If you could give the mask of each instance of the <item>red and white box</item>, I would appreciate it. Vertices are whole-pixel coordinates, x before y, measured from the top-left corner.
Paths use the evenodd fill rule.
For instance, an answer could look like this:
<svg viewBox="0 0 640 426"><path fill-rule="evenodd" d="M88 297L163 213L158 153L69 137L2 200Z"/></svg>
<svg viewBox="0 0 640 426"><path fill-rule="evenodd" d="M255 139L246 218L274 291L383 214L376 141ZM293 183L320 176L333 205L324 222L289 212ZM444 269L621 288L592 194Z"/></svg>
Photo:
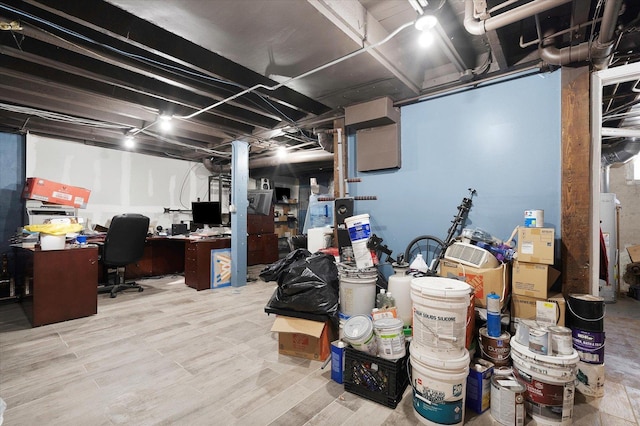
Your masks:
<svg viewBox="0 0 640 426"><path fill-rule="evenodd" d="M26 199L32 199L51 203L71 206L79 208L86 208L91 191L87 189L59 183L36 177L31 177L27 179L22 196Z"/></svg>

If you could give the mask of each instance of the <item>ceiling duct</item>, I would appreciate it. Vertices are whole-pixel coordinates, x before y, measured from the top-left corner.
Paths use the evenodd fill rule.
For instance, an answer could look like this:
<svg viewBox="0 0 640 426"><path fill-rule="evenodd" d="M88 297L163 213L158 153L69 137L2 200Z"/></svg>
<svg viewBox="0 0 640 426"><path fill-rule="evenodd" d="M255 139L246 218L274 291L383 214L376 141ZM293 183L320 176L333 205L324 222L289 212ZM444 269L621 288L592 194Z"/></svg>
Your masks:
<svg viewBox="0 0 640 426"><path fill-rule="evenodd" d="M631 138L629 139L625 139L614 143L603 145L601 155L601 165L605 167L617 164L623 164L629 161L640 152L640 141L635 138Z"/></svg>

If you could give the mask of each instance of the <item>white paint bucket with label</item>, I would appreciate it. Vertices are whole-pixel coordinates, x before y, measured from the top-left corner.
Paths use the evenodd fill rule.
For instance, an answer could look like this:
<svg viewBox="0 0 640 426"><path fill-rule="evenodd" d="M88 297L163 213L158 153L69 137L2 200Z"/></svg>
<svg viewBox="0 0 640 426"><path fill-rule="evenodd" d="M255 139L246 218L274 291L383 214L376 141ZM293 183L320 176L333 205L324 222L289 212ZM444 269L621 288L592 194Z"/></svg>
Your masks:
<svg viewBox="0 0 640 426"><path fill-rule="evenodd" d="M464 348L462 356L445 360L435 358L428 352L423 351L414 346L412 341L410 349L411 374L410 379L413 390L413 406L418 418L421 423L430 426L444 425L461 426L464 422L466 387L470 359L468 351Z"/></svg>
<svg viewBox="0 0 640 426"><path fill-rule="evenodd" d="M377 342L378 354L379 357L387 359L398 359L404 357L406 352L405 340L403 330L404 325L402 320L397 318L385 318L374 321L373 324Z"/></svg>
<svg viewBox="0 0 640 426"><path fill-rule="evenodd" d="M526 411L535 421L537 425L550 426L568 425L572 424L575 387L575 382L579 357L576 351L569 355L541 355L533 352L517 342L513 340L512 347L513 372L516 379L526 387L525 399Z"/></svg>
<svg viewBox="0 0 640 426"><path fill-rule="evenodd" d="M366 244L371 234L370 223L368 214L362 214L345 218L344 221L347 228L352 245L354 255L357 267L360 268L366 268L374 266L370 250L368 249Z"/></svg>
<svg viewBox="0 0 640 426"><path fill-rule="evenodd" d="M339 301L340 313L346 317L350 317L356 315L370 315L375 305L377 274L377 270L373 268L358 270L344 266L339 266Z"/></svg>
<svg viewBox="0 0 640 426"><path fill-rule="evenodd" d="M470 301L471 287L467 284L458 280L440 277L421 277L412 279L411 288L411 296L413 303L413 338L412 343L418 350L430 352L431 356L443 359L460 357L465 349L466 339L466 329L469 319L467 314Z"/></svg>
<svg viewBox="0 0 640 426"><path fill-rule="evenodd" d="M363 315L357 315L349 318L344 325L344 338L353 348L371 355L377 355L377 347L371 319L367 316Z"/></svg>
<svg viewBox="0 0 640 426"><path fill-rule="evenodd" d="M592 364L580 361L578 363L578 368L576 386L577 391L587 396L596 397L600 397L604 396L605 370L604 364Z"/></svg>
<svg viewBox="0 0 640 426"><path fill-rule="evenodd" d="M537 227L539 228L544 227L544 210L525 210L524 215L524 227Z"/></svg>

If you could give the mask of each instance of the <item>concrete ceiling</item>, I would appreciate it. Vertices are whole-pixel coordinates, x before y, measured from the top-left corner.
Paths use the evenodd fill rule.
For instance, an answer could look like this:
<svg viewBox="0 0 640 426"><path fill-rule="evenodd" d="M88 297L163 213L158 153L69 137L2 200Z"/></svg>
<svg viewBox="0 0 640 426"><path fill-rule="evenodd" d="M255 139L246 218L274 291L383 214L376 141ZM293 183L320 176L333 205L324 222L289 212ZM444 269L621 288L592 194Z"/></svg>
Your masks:
<svg viewBox="0 0 640 426"><path fill-rule="evenodd" d="M85 0L80 2L0 0L0 131L29 132L65 138L87 144L194 161L205 161L210 168L229 165L231 141L240 139L250 143L252 168L275 166L274 149L285 145L292 158L287 174L297 174L332 166L331 155L320 148L315 131L332 127L334 119L342 117L346 106L385 96L401 106L433 94L471 86L485 80L526 69L544 70L562 65L582 65L593 61L592 56L561 55L557 52L591 44L598 37L608 3L619 3L612 37L613 55L607 58L607 66L638 61L638 1L626 0L562 0L432 0L425 8L414 7L419 1L393 0ZM423 13L437 16L435 44L427 49L418 46L418 32L412 24ZM637 93L629 88L619 89L607 98L612 109L634 101ZM173 115L173 130L163 133L157 123L160 114ZM520 13L547 1L558 5L533 14ZM123 141L127 134L135 134L136 148L124 148ZM522 17L498 24L494 21L517 14ZM540 54L543 47L555 49L556 56Z"/></svg>

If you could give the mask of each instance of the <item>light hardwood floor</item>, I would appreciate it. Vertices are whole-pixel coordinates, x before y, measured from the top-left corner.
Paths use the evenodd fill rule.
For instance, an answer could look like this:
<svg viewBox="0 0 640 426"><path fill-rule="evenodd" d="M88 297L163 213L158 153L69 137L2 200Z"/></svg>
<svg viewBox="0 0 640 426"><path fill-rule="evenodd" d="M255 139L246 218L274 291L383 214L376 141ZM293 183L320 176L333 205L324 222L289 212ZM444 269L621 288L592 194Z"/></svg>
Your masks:
<svg viewBox="0 0 640 426"><path fill-rule="evenodd" d="M146 291L120 294L113 300L107 294L99 295L98 314L90 317L31 329L18 304L0 305L0 396L8 405L4 415L4 425L364 425L420 425L412 407L411 389L407 389L400 404L393 410L344 391L343 387L330 379L330 365L323 369L321 362L277 355L277 334L269 332L275 317L265 314L264 307L277 285L256 280L239 289L226 288L198 292L186 286L181 275L140 280ZM574 425L637 425L640 417L640 302L622 297L616 304L607 305L606 395L598 400L576 395ZM467 410L466 423L472 425L497 425L488 412L478 416ZM248 276L255 278L260 269L253 267Z"/></svg>

